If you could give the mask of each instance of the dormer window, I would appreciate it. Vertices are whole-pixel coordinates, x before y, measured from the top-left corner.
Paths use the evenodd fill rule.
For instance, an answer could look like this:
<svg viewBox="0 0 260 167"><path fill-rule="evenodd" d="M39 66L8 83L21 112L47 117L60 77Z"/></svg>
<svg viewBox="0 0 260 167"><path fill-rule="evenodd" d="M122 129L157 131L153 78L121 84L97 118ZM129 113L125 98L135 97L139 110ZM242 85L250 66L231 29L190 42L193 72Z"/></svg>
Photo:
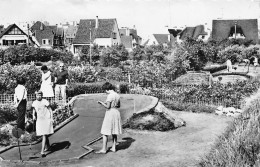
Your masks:
<svg viewBox="0 0 260 167"><path fill-rule="evenodd" d="M42 44L45 45L49 45L50 44L50 40L48 39L42 39Z"/></svg>

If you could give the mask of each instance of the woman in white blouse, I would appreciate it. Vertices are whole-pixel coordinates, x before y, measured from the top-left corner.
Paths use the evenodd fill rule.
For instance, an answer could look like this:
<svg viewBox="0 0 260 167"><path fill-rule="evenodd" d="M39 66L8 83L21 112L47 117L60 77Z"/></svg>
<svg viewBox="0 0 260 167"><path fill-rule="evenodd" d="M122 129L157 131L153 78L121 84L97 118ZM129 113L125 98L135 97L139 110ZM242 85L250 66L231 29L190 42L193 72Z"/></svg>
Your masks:
<svg viewBox="0 0 260 167"><path fill-rule="evenodd" d="M40 90L43 92L43 97L45 98L49 98L54 97L53 86L53 84L51 80L51 73L48 69L46 65L44 65L41 67L42 73L42 82Z"/></svg>
<svg viewBox="0 0 260 167"><path fill-rule="evenodd" d="M19 128L23 130L25 130L25 116L26 112L27 98L27 91L24 85L25 85L26 82L24 78L18 78L17 80L17 84L18 84L16 88L15 89L14 99L14 103L17 108L18 112L17 124L17 128Z"/></svg>

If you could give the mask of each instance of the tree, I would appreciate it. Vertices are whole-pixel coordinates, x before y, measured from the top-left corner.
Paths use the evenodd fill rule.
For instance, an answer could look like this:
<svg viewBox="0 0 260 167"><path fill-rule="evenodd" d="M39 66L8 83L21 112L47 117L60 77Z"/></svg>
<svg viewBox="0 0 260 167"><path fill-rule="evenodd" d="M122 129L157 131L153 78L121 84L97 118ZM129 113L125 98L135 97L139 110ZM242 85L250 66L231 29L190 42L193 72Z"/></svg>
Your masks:
<svg viewBox="0 0 260 167"><path fill-rule="evenodd" d="M120 62L125 61L126 61L128 57L128 53L124 46L122 44L120 45L113 45L112 47L108 47L102 50L101 57L100 56L100 61L101 65L106 67L109 66L116 66L116 68L119 64L120 66Z"/></svg>

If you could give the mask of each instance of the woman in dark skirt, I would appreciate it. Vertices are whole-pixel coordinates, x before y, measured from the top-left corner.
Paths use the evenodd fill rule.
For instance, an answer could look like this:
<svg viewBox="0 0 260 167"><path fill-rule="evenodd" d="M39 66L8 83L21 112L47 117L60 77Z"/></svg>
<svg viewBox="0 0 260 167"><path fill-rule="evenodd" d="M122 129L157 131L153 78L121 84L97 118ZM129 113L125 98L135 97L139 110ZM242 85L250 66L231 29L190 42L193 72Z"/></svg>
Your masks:
<svg viewBox="0 0 260 167"><path fill-rule="evenodd" d="M17 128L19 128L23 130L25 130L25 116L26 112L27 98L27 91L24 85L25 85L25 79L23 78L18 78L17 80L17 84L18 84L16 88L15 89L14 99L14 103L17 108L18 112L17 124Z"/></svg>

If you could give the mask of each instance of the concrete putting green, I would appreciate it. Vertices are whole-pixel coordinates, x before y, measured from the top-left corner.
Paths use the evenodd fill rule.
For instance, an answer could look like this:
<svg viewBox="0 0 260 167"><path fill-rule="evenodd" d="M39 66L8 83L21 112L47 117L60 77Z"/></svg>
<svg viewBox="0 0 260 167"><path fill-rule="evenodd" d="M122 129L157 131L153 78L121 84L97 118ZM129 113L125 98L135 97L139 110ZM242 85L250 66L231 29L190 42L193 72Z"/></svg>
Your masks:
<svg viewBox="0 0 260 167"><path fill-rule="evenodd" d="M101 136L100 131L103 119L105 113L105 109L97 103L98 99L104 101L106 98L106 94L89 94L85 95L80 95L73 98L71 102L73 105L73 111L78 116L50 136L50 142L53 149L49 152L48 152L46 157L42 158L40 154L41 146L41 142L32 145L20 146L22 158L24 162L38 163L42 162L63 161L61 160L79 159L85 156L93 151L91 144L99 140ZM140 95L125 94L121 94L121 106L120 111L123 123L135 113L146 111L156 106L158 99L150 96ZM18 147L14 147L1 153L0 157L2 161L15 161L20 160L19 152Z"/></svg>

